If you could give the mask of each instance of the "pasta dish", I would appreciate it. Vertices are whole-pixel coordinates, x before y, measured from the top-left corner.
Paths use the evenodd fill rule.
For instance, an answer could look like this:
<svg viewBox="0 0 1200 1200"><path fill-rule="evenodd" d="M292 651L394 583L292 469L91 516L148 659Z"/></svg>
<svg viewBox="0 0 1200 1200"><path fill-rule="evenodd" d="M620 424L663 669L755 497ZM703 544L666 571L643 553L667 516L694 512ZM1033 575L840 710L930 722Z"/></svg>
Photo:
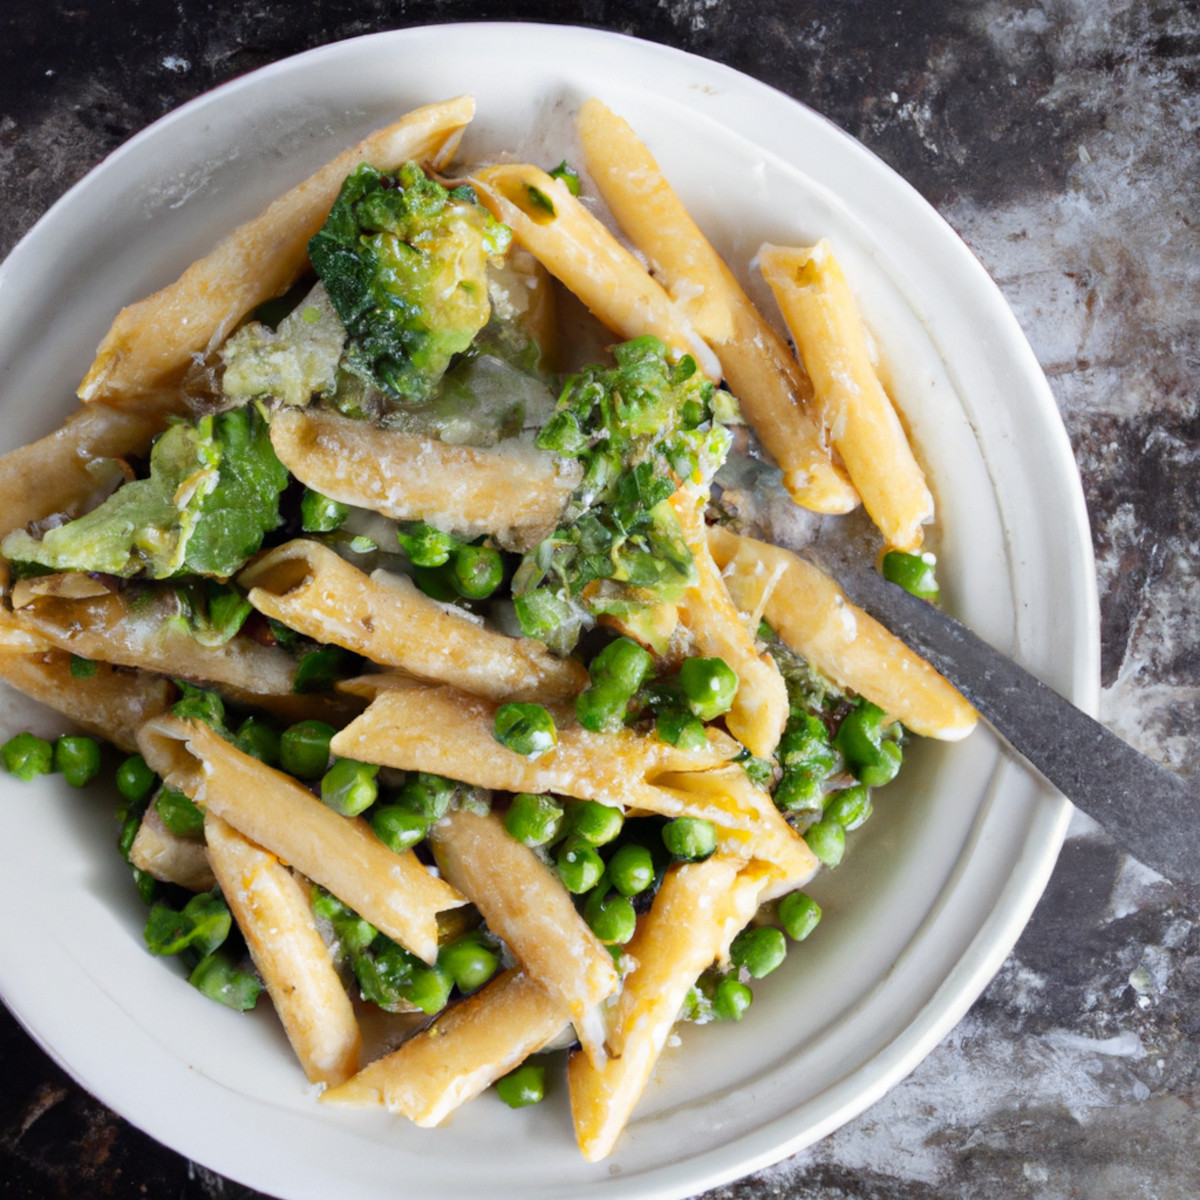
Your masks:
<svg viewBox="0 0 1200 1200"><path fill-rule="evenodd" d="M350 148L229 235L169 286L119 312L79 387L80 409L57 431L0 459L0 679L61 712L84 731L49 742L24 732L2 746L5 768L22 779L53 771L84 787L114 758L120 851L147 906L144 942L203 993L237 1011L253 1009L265 991L321 1104L379 1107L431 1126L491 1086L513 1108L537 1102L563 1062L578 1146L590 1162L612 1152L678 1022L751 1021L754 988L818 927L821 907L803 889L820 867L833 868L902 764L908 737L963 738L977 716L945 680L843 596L835 583L764 525L764 498L833 525L861 511L882 572L935 603L935 560L923 543L934 503L832 245L763 245L750 263L721 259L629 124L596 99L579 108L579 163L455 162L475 104L462 97L420 108ZM761 312L740 282L753 270L767 283L781 317Z"/></svg>

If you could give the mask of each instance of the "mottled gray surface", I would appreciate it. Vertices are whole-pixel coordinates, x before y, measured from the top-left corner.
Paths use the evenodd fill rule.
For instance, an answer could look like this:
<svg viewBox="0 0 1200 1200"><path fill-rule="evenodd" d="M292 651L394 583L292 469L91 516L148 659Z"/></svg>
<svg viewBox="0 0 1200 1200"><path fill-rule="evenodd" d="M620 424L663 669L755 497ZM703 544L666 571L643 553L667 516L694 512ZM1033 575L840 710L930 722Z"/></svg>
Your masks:
<svg viewBox="0 0 1200 1200"><path fill-rule="evenodd" d="M1196 778L1200 773L1200 668L1197 360L1200 355L1197 130L1200 126L1200 5L1132 0L892 0L659 0L653 3L334 3L115 0L102 6L31 5L0 17L0 252L68 185L143 124L206 87L286 54L339 37L407 24L478 18L570 19L649 37L714 57L766 80L827 114L897 168L938 207L998 279L1049 376L1079 461L1093 523L1102 607L1103 719L1148 753ZM1191 1200L1200 1195L1200 898L1156 879L1078 821L1043 903L1002 971L959 1026L905 1082L863 1116L791 1161L711 1193L708 1200L1012 1197ZM252 1196L154 1146L67 1081L7 1019L0 1023L0 1185L5 1196Z"/></svg>

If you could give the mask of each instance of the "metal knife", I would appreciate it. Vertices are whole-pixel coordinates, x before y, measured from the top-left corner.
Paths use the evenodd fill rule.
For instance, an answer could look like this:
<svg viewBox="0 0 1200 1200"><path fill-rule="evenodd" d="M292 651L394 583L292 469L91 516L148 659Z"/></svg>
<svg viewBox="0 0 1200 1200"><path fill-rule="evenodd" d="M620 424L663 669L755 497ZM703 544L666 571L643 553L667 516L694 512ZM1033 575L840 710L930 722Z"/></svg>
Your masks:
<svg viewBox="0 0 1200 1200"><path fill-rule="evenodd" d="M1200 884L1200 841L1195 835L1200 814L1200 781L1184 778L1149 759L947 614L890 582L869 566L844 559L819 544L811 553L814 562L835 577L849 599L884 625L943 674L1006 742L1060 792L1096 821L1135 858L1176 882Z"/></svg>

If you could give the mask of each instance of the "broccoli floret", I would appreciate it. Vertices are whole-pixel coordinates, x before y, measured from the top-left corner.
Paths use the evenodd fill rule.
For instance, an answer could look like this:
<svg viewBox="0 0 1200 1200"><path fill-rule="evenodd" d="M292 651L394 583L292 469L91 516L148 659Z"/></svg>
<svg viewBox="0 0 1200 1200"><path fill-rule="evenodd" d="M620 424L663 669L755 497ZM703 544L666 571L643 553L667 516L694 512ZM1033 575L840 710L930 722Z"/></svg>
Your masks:
<svg viewBox="0 0 1200 1200"><path fill-rule="evenodd" d="M4 557L57 570L97 571L119 576L161 579L184 573L227 578L260 548L264 534L280 524L279 499L289 475L273 452L264 417L252 406L169 426L150 452L149 477L128 482L96 508L77 519L47 531L39 541L23 530L12 532L0 545Z"/></svg>
<svg viewBox="0 0 1200 1200"><path fill-rule="evenodd" d="M341 365L399 401L421 402L432 394L454 355L467 349L490 315L486 270L489 258L506 252L512 234L482 207L469 187L446 188L427 177L415 163L407 163L394 178L363 164L346 180L324 227L309 242L309 255L350 338Z"/></svg>
<svg viewBox="0 0 1200 1200"><path fill-rule="evenodd" d="M678 598L695 579L695 565L668 500L682 481L706 486L727 453L731 436L713 417L714 384L700 374L690 356L673 361L664 342L649 335L614 347L615 368L593 366L567 380L556 413L538 436L539 447L581 460L584 478L572 496L559 528L524 559L512 584L517 611L525 635L541 639L562 653L570 649L585 623L600 612L628 615Z"/></svg>

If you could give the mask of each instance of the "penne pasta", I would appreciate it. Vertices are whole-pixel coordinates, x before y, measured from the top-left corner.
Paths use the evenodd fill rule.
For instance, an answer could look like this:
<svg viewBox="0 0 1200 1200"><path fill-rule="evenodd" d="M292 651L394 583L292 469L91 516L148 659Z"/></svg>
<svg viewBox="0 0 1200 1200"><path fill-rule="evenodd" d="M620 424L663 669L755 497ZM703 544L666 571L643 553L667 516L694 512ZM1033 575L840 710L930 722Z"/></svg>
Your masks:
<svg viewBox="0 0 1200 1200"><path fill-rule="evenodd" d="M553 751L531 760L500 745L493 736L496 705L447 687L382 689L364 714L333 738L333 753L367 762L449 776L480 787L508 792L558 793L622 808L639 809L671 817L688 816L712 821L720 835L737 851L774 862L787 871L797 870L796 854L808 853L790 829L787 842L782 840L774 818L764 825L762 806L747 803L744 794L716 781L709 786L681 787L658 782L722 767L737 751L736 744L724 745L714 736L707 748L687 752L629 730L595 733L580 728L570 711L555 710L559 742Z"/></svg>
<svg viewBox="0 0 1200 1200"><path fill-rule="evenodd" d="M473 538L486 533L507 549L525 550L554 529L579 478L578 465L539 450L523 439L511 439L495 447L474 448L391 431L337 415L291 409L275 413L270 427L271 441L279 458L297 478L314 490L342 503L367 508L399 520L421 520L460 537Z"/></svg>
<svg viewBox="0 0 1200 1200"><path fill-rule="evenodd" d="M137 748L136 733L143 723L165 711L174 700L177 690L168 679L139 670L119 669L102 662L91 663L84 678L71 673L72 655L64 650L51 649L30 654L0 650L0 678L25 694L62 714L86 731L105 739L124 752L133 753Z"/></svg>
<svg viewBox="0 0 1200 1200"><path fill-rule="evenodd" d="M598 1069L581 1053L572 1054L568 1068L569 1095L578 1144L586 1160L593 1163L609 1155L638 1102L689 991L702 971L728 950L729 941L754 913L767 874L754 870L739 883L739 861L718 855L701 863L670 867L648 913L643 917L626 951L638 964L626 978L613 1015L613 1055Z"/></svg>
<svg viewBox="0 0 1200 1200"><path fill-rule="evenodd" d="M679 354L690 353L706 376L719 382L722 366L665 291L630 252L571 193L565 185L531 164L507 164L484 168L473 175L470 181L494 216L512 229L514 236L606 326L626 339L653 334Z"/></svg>
<svg viewBox="0 0 1200 1200"><path fill-rule="evenodd" d="M513 1070L531 1054L543 1049L568 1024L565 1009L528 976L514 968L498 976L477 992L444 1013L433 1024L344 1083L321 1094L324 1103L347 1106L380 1105L425 1127L437 1126L458 1107Z"/></svg>
<svg viewBox="0 0 1200 1200"><path fill-rule="evenodd" d="M139 746L147 762L168 785L184 792L208 812L213 812L244 835L335 894L370 923L428 963L436 959L438 943L437 912L466 903L463 897L444 881L429 873L410 851L395 854L378 839L363 819L341 817L295 780L236 749L206 725L169 716L150 721L139 734Z"/></svg>
<svg viewBox="0 0 1200 1200"><path fill-rule="evenodd" d="M177 835L167 828L153 803L147 807L129 850L129 860L132 865L163 882L175 884L194 892L204 892L212 889L216 882L206 851L203 840Z"/></svg>
<svg viewBox="0 0 1200 1200"><path fill-rule="evenodd" d="M816 403L834 444L863 500L864 507L880 529L888 545L906 551L918 549L923 539L923 525L933 519L933 500L898 417L872 366L867 337L845 277L828 243L823 240L815 246L798 250L764 244L758 255L760 269L773 290L814 386Z"/></svg>
<svg viewBox="0 0 1200 1200"><path fill-rule="evenodd" d="M617 990L619 979L611 956L580 917L565 887L534 852L508 834L501 819L494 815L483 816L464 811L452 811L434 826L431 835L439 868L447 881L476 905L490 929L506 943L522 968L569 1014L587 1055L595 1063L603 1062L604 1024L599 1005Z"/></svg>
<svg viewBox="0 0 1200 1200"><path fill-rule="evenodd" d="M956 740L968 735L978 719L974 709L941 675L871 617L848 602L835 582L812 564L782 548L737 535L722 527L709 527L709 545L735 603L745 611L763 607L766 619L785 642L840 686L864 696L915 733L944 740Z"/></svg>
<svg viewBox="0 0 1200 1200"><path fill-rule="evenodd" d="M197 641L178 617L178 610L170 588L137 593L137 603L130 603L125 592L112 590L100 595L76 599L32 595L20 610L0 613L0 624L43 638L48 644L81 657L120 666L140 668L167 676L227 685L251 697L291 694L295 675L296 661L283 649L265 646L240 633L220 646L206 646Z"/></svg>
<svg viewBox="0 0 1200 1200"><path fill-rule="evenodd" d="M307 243L323 224L346 176L364 161L382 170L394 170L409 160L428 160L437 168L447 164L475 110L473 100L466 96L420 108L348 149L225 238L208 255L193 263L176 282L120 311L99 347L96 358L78 389L83 401L117 401L122 404L184 371L194 357L228 334L245 314L261 302L286 292L307 264Z"/></svg>
<svg viewBox="0 0 1200 1200"><path fill-rule="evenodd" d="M538 641L510 637L487 628L456 609L430 599L402 575L367 575L319 542L299 538L264 554L241 573L238 584L249 589L247 599L261 612L322 643L343 646L384 667L398 668L420 678L449 683L466 691L496 700L549 698L559 700L575 696L587 683L587 672L577 661L555 657Z"/></svg>
<svg viewBox="0 0 1200 1200"><path fill-rule="evenodd" d="M306 891L274 854L265 851L209 810L205 818L204 832L211 869L231 910L278 1015L309 1081L330 1086L341 1084L357 1071L362 1040L352 1003L338 975L327 946L316 927Z"/></svg>
<svg viewBox="0 0 1200 1200"><path fill-rule="evenodd" d="M582 105L577 124L589 173L623 231L649 260L654 273L692 325L716 353L727 383L757 435L783 472L785 486L797 503L819 512L842 513L855 508L859 498L840 467L831 459L829 433L813 411L813 388L780 337L757 310L729 268L700 231L650 153L625 120L594 98Z"/></svg>
<svg viewBox="0 0 1200 1200"><path fill-rule="evenodd" d="M753 636L734 605L707 546L701 503L691 492L683 488L674 495L671 502L696 567L698 581L688 589L678 606L681 620L688 629L700 656L721 658L738 675L739 687L724 722L731 733L757 757L772 757L788 719L789 703L785 682L770 656L758 653Z"/></svg>

